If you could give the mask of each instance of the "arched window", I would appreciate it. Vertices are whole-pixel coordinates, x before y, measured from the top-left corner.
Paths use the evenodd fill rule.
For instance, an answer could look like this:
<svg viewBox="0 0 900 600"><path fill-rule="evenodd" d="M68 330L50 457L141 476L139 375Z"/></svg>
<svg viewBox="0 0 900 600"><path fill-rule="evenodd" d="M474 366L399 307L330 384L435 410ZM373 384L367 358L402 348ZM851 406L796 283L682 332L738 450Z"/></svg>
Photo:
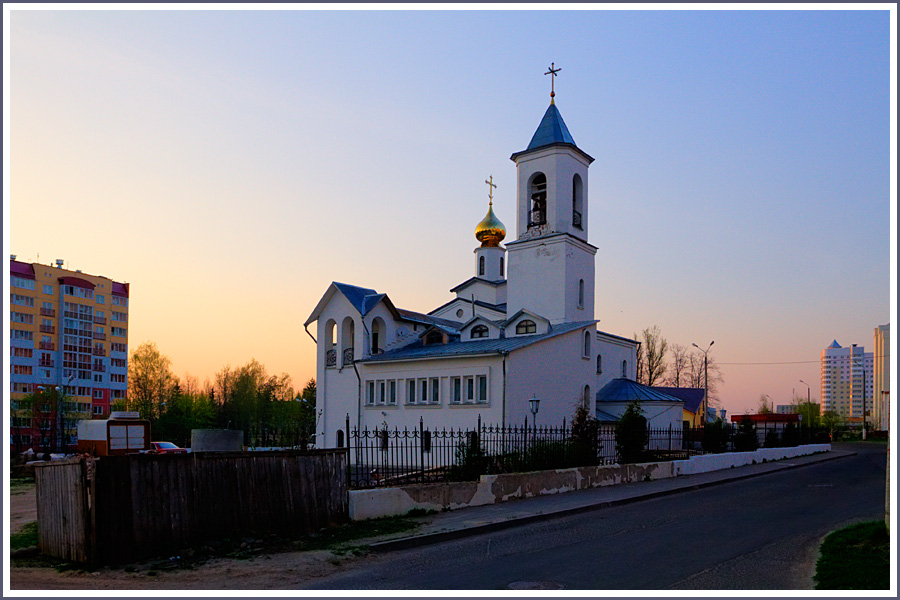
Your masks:
<svg viewBox="0 0 900 600"><path fill-rule="evenodd" d="M627 378L627 360L623 360L622 363L622 376L623 378Z"/></svg>
<svg viewBox="0 0 900 600"><path fill-rule="evenodd" d="M483 256L479 257L479 276L483 276L485 273L485 258L486 257Z"/></svg>
<svg viewBox="0 0 900 600"><path fill-rule="evenodd" d="M589 358L591 354L591 338L590 331L584 331L583 352L583 357Z"/></svg>
<svg viewBox="0 0 900 600"><path fill-rule="evenodd" d="M352 317L348 316L343 320L341 328L342 350L342 365L349 365L353 363L354 357L354 340L355 326Z"/></svg>
<svg viewBox="0 0 900 600"><path fill-rule="evenodd" d="M582 223L583 203L583 184L580 175L575 174L573 178L573 212L572 219L573 227L580 229L583 229Z"/></svg>
<svg viewBox="0 0 900 600"><path fill-rule="evenodd" d="M529 196L531 203L531 208L529 212L529 226L541 225L546 223L547 182L546 176L540 172L533 175L529 187Z"/></svg>
<svg viewBox="0 0 900 600"><path fill-rule="evenodd" d="M371 340L371 353L374 354L381 352L380 342L384 339L384 334L385 328L383 320L379 317L377 317L372 321Z"/></svg>
<svg viewBox="0 0 900 600"><path fill-rule="evenodd" d="M602 356L598 354L596 362L597 370L596 368L597 374L601 374L602 372Z"/></svg>
<svg viewBox="0 0 900 600"><path fill-rule="evenodd" d="M500 269L499 273L500 277L504 277L504 258L502 255L500 258Z"/></svg>
<svg viewBox="0 0 900 600"><path fill-rule="evenodd" d="M343 430L338 429L336 433L336 447L339 448L343 448L344 446L344 434Z"/></svg>
<svg viewBox="0 0 900 600"><path fill-rule="evenodd" d="M536 333L536 325L533 321L529 320L521 320L516 326L516 335L531 334Z"/></svg>
<svg viewBox="0 0 900 600"><path fill-rule="evenodd" d="M337 333L336 322L333 320L328 320L325 326L326 343L325 354L325 367L335 367L337 361L336 350Z"/></svg>
<svg viewBox="0 0 900 600"><path fill-rule="evenodd" d="M584 308L585 290L585 284L583 279L579 279L578 300L578 308Z"/></svg>
<svg viewBox="0 0 900 600"><path fill-rule="evenodd" d="M591 394L590 391L590 387L589 385L585 385L583 392L583 400L585 407L589 407L590 405Z"/></svg>
<svg viewBox="0 0 900 600"><path fill-rule="evenodd" d="M483 325L478 325L473 327L470 334L471 339L482 338L486 338L489 334L489 330L487 326Z"/></svg>

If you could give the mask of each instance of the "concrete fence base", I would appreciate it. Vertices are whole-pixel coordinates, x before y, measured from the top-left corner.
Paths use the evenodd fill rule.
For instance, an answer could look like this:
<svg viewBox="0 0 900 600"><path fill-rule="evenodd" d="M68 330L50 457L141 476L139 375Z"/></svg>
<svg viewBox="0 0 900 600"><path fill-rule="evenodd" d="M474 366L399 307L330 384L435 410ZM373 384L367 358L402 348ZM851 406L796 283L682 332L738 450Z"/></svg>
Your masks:
<svg viewBox="0 0 900 600"><path fill-rule="evenodd" d="M695 474L829 451L831 444L814 444L796 447L760 449L756 451L701 455L686 460L652 463L583 467L542 471L480 476L480 481L409 485L398 487L349 491L349 515L352 520L362 520L388 516L403 515L414 509L443 511L503 502L509 500L566 492L597 487Z"/></svg>

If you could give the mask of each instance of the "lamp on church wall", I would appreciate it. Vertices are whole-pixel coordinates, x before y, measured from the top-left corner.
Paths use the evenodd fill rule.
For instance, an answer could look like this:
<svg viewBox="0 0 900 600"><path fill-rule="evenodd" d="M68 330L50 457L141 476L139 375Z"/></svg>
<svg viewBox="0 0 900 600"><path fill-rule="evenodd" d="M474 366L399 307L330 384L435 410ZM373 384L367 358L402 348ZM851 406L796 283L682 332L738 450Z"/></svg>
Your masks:
<svg viewBox="0 0 900 600"><path fill-rule="evenodd" d="M536 416L539 410L540 401L541 400L533 396L533 398L529 400L530 405L530 409L534 419L536 426Z"/></svg>

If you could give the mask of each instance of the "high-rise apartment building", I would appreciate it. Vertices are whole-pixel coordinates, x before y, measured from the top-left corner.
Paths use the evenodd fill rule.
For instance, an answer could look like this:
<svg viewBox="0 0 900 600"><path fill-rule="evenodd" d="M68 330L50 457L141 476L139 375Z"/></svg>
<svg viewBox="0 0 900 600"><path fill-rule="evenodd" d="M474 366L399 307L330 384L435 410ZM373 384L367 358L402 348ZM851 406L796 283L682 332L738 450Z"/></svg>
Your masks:
<svg viewBox="0 0 900 600"><path fill-rule="evenodd" d="M821 389L822 407L824 411L834 411L851 420L861 422L863 417L863 400L864 396L867 413L867 420L871 424L873 400L873 354L865 352L863 347L854 344L850 347L841 347L836 340L821 352Z"/></svg>
<svg viewBox="0 0 900 600"><path fill-rule="evenodd" d="M874 415L875 428L884 431L889 431L890 395L890 324L877 326L874 330L874 379L873 383Z"/></svg>
<svg viewBox="0 0 900 600"><path fill-rule="evenodd" d="M14 453L30 448L39 451L61 451L74 445L75 423L78 419L108 417L112 403L125 399L127 386L129 284L62 268L63 261L57 260L55 266L17 261L13 254L10 261L10 320L11 448Z"/></svg>

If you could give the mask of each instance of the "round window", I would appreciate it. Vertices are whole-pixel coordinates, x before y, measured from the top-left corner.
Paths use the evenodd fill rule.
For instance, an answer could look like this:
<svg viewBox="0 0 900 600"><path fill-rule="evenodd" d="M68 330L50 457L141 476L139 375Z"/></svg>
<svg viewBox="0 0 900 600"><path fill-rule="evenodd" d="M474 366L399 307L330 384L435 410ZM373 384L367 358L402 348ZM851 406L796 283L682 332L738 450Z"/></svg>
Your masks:
<svg viewBox="0 0 900 600"><path fill-rule="evenodd" d="M462 317L464 313L463 309L458 309L456 312L456 316L459 318L461 318Z"/></svg>

